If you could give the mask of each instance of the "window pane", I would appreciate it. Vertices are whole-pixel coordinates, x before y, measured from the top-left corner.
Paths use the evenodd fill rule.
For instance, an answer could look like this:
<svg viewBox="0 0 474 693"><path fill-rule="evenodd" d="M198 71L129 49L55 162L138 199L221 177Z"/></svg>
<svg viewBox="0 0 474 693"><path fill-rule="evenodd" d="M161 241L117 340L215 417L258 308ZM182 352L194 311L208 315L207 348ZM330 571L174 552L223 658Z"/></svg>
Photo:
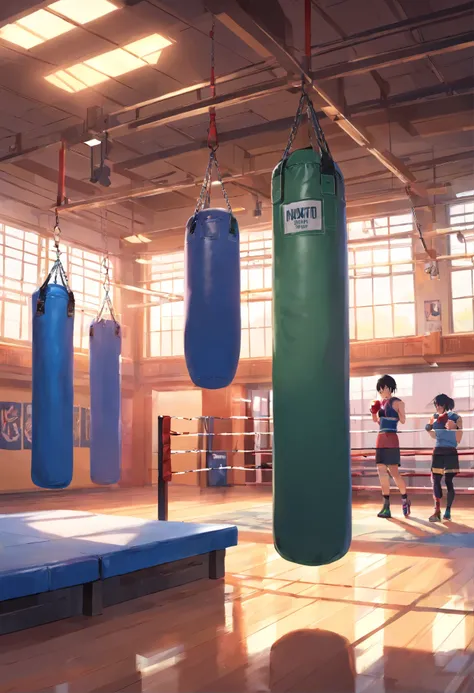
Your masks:
<svg viewBox="0 0 474 693"><path fill-rule="evenodd" d="M184 338L183 331L181 330L179 331L173 331L172 336L172 343L173 355L177 356L184 354Z"/></svg>
<svg viewBox="0 0 474 693"><path fill-rule="evenodd" d="M242 328L248 328L249 324L249 306L248 302L242 302L241 305L241 320Z"/></svg>
<svg viewBox="0 0 474 693"><path fill-rule="evenodd" d="M161 355L165 357L166 356L172 356L172 333L167 331L161 333L162 340L161 341L161 351L162 351Z"/></svg>
<svg viewBox="0 0 474 693"><path fill-rule="evenodd" d="M465 298L461 299L453 299L453 328L455 332L469 332L474 331L473 302L473 298Z"/></svg>
<svg viewBox="0 0 474 693"><path fill-rule="evenodd" d="M157 306L155 307L150 307L149 312L149 328L151 332L160 330L161 318L161 306Z"/></svg>
<svg viewBox="0 0 474 693"><path fill-rule="evenodd" d="M22 265L21 261L9 258L5 258L5 266L4 273L5 271L5 276L12 279L21 280L22 276Z"/></svg>
<svg viewBox="0 0 474 693"><path fill-rule="evenodd" d="M265 356L270 357L272 356L273 340L272 329L271 327L267 327L266 329L265 327Z"/></svg>
<svg viewBox="0 0 474 693"><path fill-rule="evenodd" d="M355 317L355 312L352 308L349 311L349 331L350 339L356 339Z"/></svg>
<svg viewBox="0 0 474 693"><path fill-rule="evenodd" d="M397 303L400 302L406 303L410 302L414 302L414 278L412 274L406 275L394 276L392 277L393 291L393 301Z"/></svg>
<svg viewBox="0 0 474 693"><path fill-rule="evenodd" d="M370 308L356 308L356 315L357 339L362 340L372 339L374 337L373 330L373 310L370 306Z"/></svg>
<svg viewBox="0 0 474 693"><path fill-rule="evenodd" d="M150 339L150 357L157 357L161 356L161 333L150 333L149 337Z"/></svg>
<svg viewBox="0 0 474 693"><path fill-rule="evenodd" d="M348 286L349 292L349 306L352 307L354 306L354 281L351 277L349 280Z"/></svg>
<svg viewBox="0 0 474 693"><path fill-rule="evenodd" d="M244 329L242 330L241 339L241 350L240 357L243 358L249 358L249 329Z"/></svg>
<svg viewBox="0 0 474 693"><path fill-rule="evenodd" d="M261 357L265 356L265 330L261 328L256 329L250 329L250 355L252 358Z"/></svg>
<svg viewBox="0 0 474 693"><path fill-rule="evenodd" d="M453 271L451 276L452 290L452 294L453 298L461 298L471 296L473 295L473 270L464 270L462 271Z"/></svg>
<svg viewBox="0 0 474 693"><path fill-rule="evenodd" d="M372 278L357 278L355 281L355 288L356 306L368 306L372 305Z"/></svg>
<svg viewBox="0 0 474 693"><path fill-rule="evenodd" d="M250 302L249 305L249 324L250 328L259 327L264 327L265 323L265 310L263 302Z"/></svg>
<svg viewBox="0 0 474 693"><path fill-rule="evenodd" d="M21 313L21 308L19 304L5 301L4 306L4 337L11 339L20 339Z"/></svg>
<svg viewBox="0 0 474 693"><path fill-rule="evenodd" d="M412 335L415 334L415 308L413 304L396 304L393 306L394 312L394 335L395 337Z"/></svg>
<svg viewBox="0 0 474 693"><path fill-rule="evenodd" d="M376 306L374 309L375 333L375 339L389 338L393 337L392 308L392 306Z"/></svg>
<svg viewBox="0 0 474 693"><path fill-rule="evenodd" d="M373 281L374 305L388 305L392 303L391 296L391 292L390 277L388 276L386 277L376 277Z"/></svg>

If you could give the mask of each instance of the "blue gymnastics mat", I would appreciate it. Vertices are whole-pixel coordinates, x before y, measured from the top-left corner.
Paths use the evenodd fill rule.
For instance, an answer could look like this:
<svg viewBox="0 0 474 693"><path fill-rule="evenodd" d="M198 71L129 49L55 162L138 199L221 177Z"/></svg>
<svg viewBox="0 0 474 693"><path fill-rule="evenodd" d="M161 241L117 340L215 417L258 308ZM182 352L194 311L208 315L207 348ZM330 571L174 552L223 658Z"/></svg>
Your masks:
<svg viewBox="0 0 474 693"><path fill-rule="evenodd" d="M225 549L237 544L237 530L236 526L153 521L130 517L97 514L68 510L54 510L38 512L0 515L0 601L14 599L26 596L94 582Z"/></svg>

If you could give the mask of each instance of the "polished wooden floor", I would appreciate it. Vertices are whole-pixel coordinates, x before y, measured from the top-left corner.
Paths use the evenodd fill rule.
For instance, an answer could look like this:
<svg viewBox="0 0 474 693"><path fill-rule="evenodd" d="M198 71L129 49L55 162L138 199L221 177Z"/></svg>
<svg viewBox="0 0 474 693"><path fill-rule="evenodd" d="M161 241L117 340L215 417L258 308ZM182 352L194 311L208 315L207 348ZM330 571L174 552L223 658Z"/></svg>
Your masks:
<svg viewBox="0 0 474 693"><path fill-rule="evenodd" d="M79 617L0 638L0 693L78 693L123 691L129 693L262 693L267 691L313 693L474 693L474 510L472 497L459 499L451 524L429 526L430 500L417 497L411 520L404 520L397 506L393 521L375 519L379 501L355 501L354 514L355 537L351 551L342 561L319 569L292 565L275 554L266 522L271 513L269 493L250 488L217 493L198 494L190 489L171 490L170 519L205 521L235 517L241 526L240 545L228 553L226 582L205 581L110 608L102 617L91 619ZM44 494L2 498L2 512L61 507L156 518L154 490L129 490Z"/></svg>

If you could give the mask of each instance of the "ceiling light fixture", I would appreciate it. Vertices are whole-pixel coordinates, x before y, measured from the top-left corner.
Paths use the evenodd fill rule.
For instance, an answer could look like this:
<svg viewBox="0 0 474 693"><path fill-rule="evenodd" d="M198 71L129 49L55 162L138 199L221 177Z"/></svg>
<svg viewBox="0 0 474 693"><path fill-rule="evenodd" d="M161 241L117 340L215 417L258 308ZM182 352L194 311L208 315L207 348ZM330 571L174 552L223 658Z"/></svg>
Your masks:
<svg viewBox="0 0 474 693"><path fill-rule="evenodd" d="M459 192L461 193L456 193L456 198L470 197L474 196L474 190L467 190L469 191Z"/></svg>
<svg viewBox="0 0 474 693"><path fill-rule="evenodd" d="M135 234L130 236L124 237L124 240L132 244L137 244L148 243L152 242L151 239L150 239L145 236L141 234Z"/></svg>
<svg viewBox="0 0 474 693"><path fill-rule="evenodd" d="M89 147L93 147L97 146L101 144L101 140L100 140L96 138L92 138L92 139L86 141L83 143L89 146Z"/></svg>
<svg viewBox="0 0 474 693"><path fill-rule="evenodd" d="M140 68L157 62L164 47L170 46L172 42L159 34L152 34L144 38L126 45L121 48L112 50L46 76L45 79L53 85L71 93L77 92L105 81L110 78L117 77Z"/></svg>

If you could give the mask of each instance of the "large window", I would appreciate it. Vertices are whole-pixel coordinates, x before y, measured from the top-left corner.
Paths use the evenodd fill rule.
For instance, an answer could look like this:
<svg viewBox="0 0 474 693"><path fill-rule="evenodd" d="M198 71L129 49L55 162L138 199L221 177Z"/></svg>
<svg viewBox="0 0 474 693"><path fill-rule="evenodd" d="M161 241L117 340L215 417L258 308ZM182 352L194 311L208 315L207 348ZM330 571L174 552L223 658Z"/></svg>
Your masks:
<svg viewBox="0 0 474 693"><path fill-rule="evenodd" d="M240 239L241 261L241 299L242 333L241 358L271 356L272 347L272 317L271 313L272 261L272 231L243 232ZM148 312L145 345L145 354L150 357L179 356L184 354L183 330L184 326L184 256L182 252L164 255L154 256L149 267L149 288L163 295L156 298L156 305L150 306Z"/></svg>
<svg viewBox="0 0 474 693"><path fill-rule="evenodd" d="M453 397L455 400L464 399L474 399L474 373L472 370L467 372L453 372Z"/></svg>
<svg viewBox="0 0 474 693"><path fill-rule="evenodd" d="M241 233L241 309L242 325L241 358L247 358L270 357L272 352L272 232L268 231Z"/></svg>
<svg viewBox="0 0 474 693"><path fill-rule="evenodd" d="M474 332L474 265L472 259L462 257L451 262L452 319L454 332ZM461 256L467 254L474 256L474 201L462 204L450 205L450 226L462 232L459 238L455 235L450 235L450 254Z"/></svg>
<svg viewBox="0 0 474 693"><path fill-rule="evenodd" d="M156 305L150 306L148 313L148 321L145 338L145 355L152 357L178 356L184 354L184 340L183 336L184 322L184 303L183 299L184 285L184 255L182 251L177 253L154 256L150 266L150 278L149 289L163 294L163 298L156 301Z"/></svg>
<svg viewBox="0 0 474 693"><path fill-rule="evenodd" d="M356 377L350 377L350 401L367 400L373 400L376 396L376 383L381 375L372 375L374 376ZM395 374L393 376L397 384L397 390L396 395L402 397L411 397L413 394L413 374Z"/></svg>
<svg viewBox="0 0 474 693"><path fill-rule="evenodd" d="M31 341L31 295L43 281L56 257L53 242L35 233L0 224L0 336L6 339ZM77 349L87 349L89 325L97 311L103 297L101 275L101 256L61 243L62 260L69 278L70 285L75 294L76 304L74 344Z"/></svg>
<svg viewBox="0 0 474 693"><path fill-rule="evenodd" d="M348 225L349 237L349 276L351 339L363 340L399 337L416 334L414 285L413 222L411 213L389 217L377 218L369 221L353 222ZM241 358L270 357L272 352L272 231L241 232L241 301L242 331ZM183 325L184 311L183 294L184 254L179 252L153 257L149 266L147 287L161 294L150 300L146 323L145 355L151 357L183 355Z"/></svg>
<svg viewBox="0 0 474 693"><path fill-rule="evenodd" d="M414 282L413 245L412 237L413 227L412 214L406 214L364 221L349 222L348 226L349 248L349 294L350 316L350 338L354 340L367 340L416 335Z"/></svg>
<svg viewBox="0 0 474 693"><path fill-rule="evenodd" d="M38 263L38 257L41 250L41 239L37 234L22 231L6 225L0 224L0 260L1 290L0 313L0 335L6 339L19 340L31 340L30 311L29 302L32 294L39 284Z"/></svg>

